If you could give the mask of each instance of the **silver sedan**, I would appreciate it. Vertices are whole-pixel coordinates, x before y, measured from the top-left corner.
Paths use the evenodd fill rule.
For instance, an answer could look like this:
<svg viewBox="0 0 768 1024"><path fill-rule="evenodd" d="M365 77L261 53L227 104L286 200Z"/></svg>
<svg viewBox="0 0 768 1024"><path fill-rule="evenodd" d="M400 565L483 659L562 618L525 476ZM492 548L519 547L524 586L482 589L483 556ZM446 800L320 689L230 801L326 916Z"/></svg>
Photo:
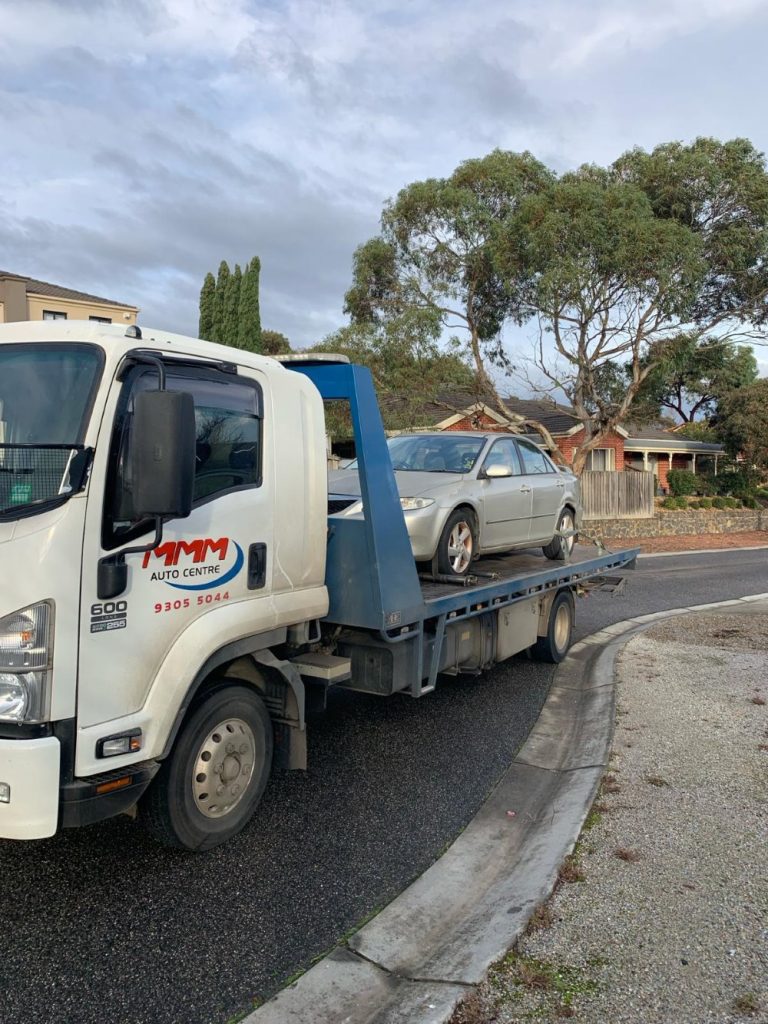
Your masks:
<svg viewBox="0 0 768 1024"><path fill-rule="evenodd" d="M481 554L541 546L549 559L567 559L573 547L581 513L578 479L572 473L559 469L537 445L524 437L473 432L403 434L390 439L388 445L415 560L435 563L439 573L461 576L468 572L473 559ZM362 515L359 480L355 461L345 469L329 472L329 510L337 515Z"/></svg>

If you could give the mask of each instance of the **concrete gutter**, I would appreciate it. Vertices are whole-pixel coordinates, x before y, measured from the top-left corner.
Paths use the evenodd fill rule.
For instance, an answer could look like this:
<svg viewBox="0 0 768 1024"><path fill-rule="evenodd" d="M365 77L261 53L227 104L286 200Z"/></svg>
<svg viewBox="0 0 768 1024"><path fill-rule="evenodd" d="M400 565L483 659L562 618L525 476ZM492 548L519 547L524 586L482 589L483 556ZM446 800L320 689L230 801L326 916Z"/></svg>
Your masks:
<svg viewBox="0 0 768 1024"><path fill-rule="evenodd" d="M519 938L536 906L549 898L559 867L576 842L608 762L614 726L614 660L629 638L664 618L694 612L728 608L768 598L763 595L660 612L611 625L574 645L556 672L550 692L537 721L516 758L464 832L432 866L368 924L299 979L246 1018L246 1024L440 1024L449 1019L456 1005Z"/></svg>

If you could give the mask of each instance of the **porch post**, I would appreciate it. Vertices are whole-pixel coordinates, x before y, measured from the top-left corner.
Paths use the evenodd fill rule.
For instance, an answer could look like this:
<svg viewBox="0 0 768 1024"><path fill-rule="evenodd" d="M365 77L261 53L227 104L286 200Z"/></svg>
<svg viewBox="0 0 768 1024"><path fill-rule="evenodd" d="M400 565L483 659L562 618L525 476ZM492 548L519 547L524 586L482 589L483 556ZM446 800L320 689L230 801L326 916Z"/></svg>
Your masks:
<svg viewBox="0 0 768 1024"><path fill-rule="evenodd" d="M692 471L695 475L696 472L696 452L692 453Z"/></svg>
<svg viewBox="0 0 768 1024"><path fill-rule="evenodd" d="M648 471L649 466L648 459L648 453L647 449L642 451L643 461L643 467L644 471Z"/></svg>

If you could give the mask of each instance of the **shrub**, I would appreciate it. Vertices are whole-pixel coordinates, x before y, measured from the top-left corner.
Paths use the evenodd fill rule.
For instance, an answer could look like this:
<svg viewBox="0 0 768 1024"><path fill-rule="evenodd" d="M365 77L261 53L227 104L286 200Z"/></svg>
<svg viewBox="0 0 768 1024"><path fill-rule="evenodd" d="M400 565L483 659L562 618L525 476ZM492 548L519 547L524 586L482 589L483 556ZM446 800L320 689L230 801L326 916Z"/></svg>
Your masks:
<svg viewBox="0 0 768 1024"><path fill-rule="evenodd" d="M742 500L744 507L751 509L756 509L760 507L758 502L755 497L749 496L745 496Z"/></svg>
<svg viewBox="0 0 768 1024"><path fill-rule="evenodd" d="M709 497L705 497L700 500L699 505L701 509L706 510L711 510L713 506L713 499Z"/></svg>
<svg viewBox="0 0 768 1024"><path fill-rule="evenodd" d="M686 510L688 507L688 503L686 498L682 496L676 496L672 499L675 501L675 507L680 510Z"/></svg>
<svg viewBox="0 0 768 1024"><path fill-rule="evenodd" d="M756 471L746 468L728 470L713 478L719 495L731 495L736 494L753 495L757 486L759 477Z"/></svg>
<svg viewBox="0 0 768 1024"><path fill-rule="evenodd" d="M691 495L696 493L697 485L697 478L695 474L688 470L670 470L668 474L668 483L672 495L677 496Z"/></svg>
<svg viewBox="0 0 768 1024"><path fill-rule="evenodd" d="M696 493L705 496L713 496L718 492L713 477L702 474L696 474Z"/></svg>
<svg viewBox="0 0 768 1024"><path fill-rule="evenodd" d="M725 500L726 507L730 509L735 509L741 507L741 501L733 497L726 497Z"/></svg>
<svg viewBox="0 0 768 1024"><path fill-rule="evenodd" d="M713 508L722 510L726 508L726 501L724 497L719 496L712 499L712 504Z"/></svg>
<svg viewBox="0 0 768 1024"><path fill-rule="evenodd" d="M699 510L701 507L701 502L697 500L694 500L689 503L688 508L695 510Z"/></svg>
<svg viewBox="0 0 768 1024"><path fill-rule="evenodd" d="M661 507L668 510L672 510L677 509L677 499L671 496L664 498L661 504Z"/></svg>

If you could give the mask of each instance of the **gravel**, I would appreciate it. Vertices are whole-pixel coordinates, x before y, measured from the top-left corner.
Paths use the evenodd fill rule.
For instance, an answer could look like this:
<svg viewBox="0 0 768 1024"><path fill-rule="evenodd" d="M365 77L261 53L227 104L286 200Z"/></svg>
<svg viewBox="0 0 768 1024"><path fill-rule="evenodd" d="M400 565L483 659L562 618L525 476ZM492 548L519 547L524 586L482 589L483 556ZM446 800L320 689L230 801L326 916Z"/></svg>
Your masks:
<svg viewBox="0 0 768 1024"><path fill-rule="evenodd" d="M768 697L768 603L735 613L690 615L671 618L629 642L618 659L617 723L611 769L621 791L601 798L606 812L583 834L577 853L585 874L584 882L562 885L548 904L555 924L524 937L515 954L494 971L468 1021L510 1024L529 1019L558 1020L564 1013L577 1024L725 1024L737 1021L768 1021L768 749L768 706L753 701ZM556 979L537 988L530 981L533 967ZM528 969L528 985L518 982Z"/></svg>

